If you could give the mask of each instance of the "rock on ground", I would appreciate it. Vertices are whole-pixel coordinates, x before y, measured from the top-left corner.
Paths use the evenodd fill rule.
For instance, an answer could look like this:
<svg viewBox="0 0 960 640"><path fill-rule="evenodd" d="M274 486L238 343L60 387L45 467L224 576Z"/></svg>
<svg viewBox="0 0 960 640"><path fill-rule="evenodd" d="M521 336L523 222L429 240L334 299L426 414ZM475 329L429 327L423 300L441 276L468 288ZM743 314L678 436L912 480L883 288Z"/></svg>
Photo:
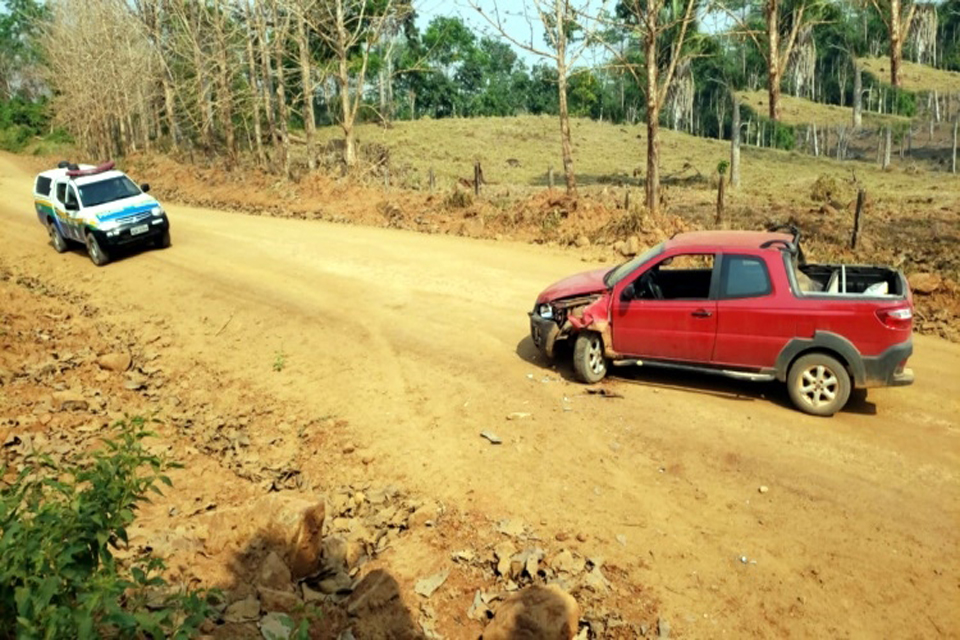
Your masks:
<svg viewBox="0 0 960 640"><path fill-rule="evenodd" d="M481 640L572 640L576 635L579 623L580 609L573 597L555 585L541 586L536 584L508 597L497 610L494 618L486 628L481 636Z"/></svg>
<svg viewBox="0 0 960 640"><path fill-rule="evenodd" d="M130 367L132 362L131 355L124 353L111 353L102 355L98 358L97 363L102 369L115 372L126 372Z"/></svg>
<svg viewBox="0 0 960 640"><path fill-rule="evenodd" d="M297 580L316 574L320 570L321 562L321 551L323 543L322 534L322 529L325 516L325 505L322 501L303 511L295 538L290 560L290 567L293 578Z"/></svg>
<svg viewBox="0 0 960 640"><path fill-rule="evenodd" d="M910 275L908 279L909 284L913 292L925 295L931 294L937 291L943 284L942 278L938 274L930 273L916 273Z"/></svg>

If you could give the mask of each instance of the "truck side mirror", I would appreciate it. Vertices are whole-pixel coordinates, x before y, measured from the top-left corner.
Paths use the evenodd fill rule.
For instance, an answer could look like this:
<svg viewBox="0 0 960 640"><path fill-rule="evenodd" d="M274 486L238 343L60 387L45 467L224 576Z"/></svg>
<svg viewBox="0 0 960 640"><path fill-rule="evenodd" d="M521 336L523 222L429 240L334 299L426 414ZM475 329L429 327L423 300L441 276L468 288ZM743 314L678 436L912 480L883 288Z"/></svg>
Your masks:
<svg viewBox="0 0 960 640"><path fill-rule="evenodd" d="M636 293L635 286L633 283L630 283L622 290L621 295L621 301L628 302L636 298Z"/></svg>
<svg viewBox="0 0 960 640"><path fill-rule="evenodd" d="M150 186L148 183L144 183L140 185L142 192L146 193L150 191Z"/></svg>

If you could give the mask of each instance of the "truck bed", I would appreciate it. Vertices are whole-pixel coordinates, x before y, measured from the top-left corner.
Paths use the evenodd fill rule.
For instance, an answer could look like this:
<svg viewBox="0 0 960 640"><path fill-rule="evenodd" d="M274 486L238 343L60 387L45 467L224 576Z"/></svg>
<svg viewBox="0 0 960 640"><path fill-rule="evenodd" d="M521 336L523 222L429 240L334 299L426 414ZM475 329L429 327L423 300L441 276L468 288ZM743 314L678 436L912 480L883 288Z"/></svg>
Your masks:
<svg viewBox="0 0 960 640"><path fill-rule="evenodd" d="M801 281L801 292L806 295L860 296L890 298L902 298L905 294L905 280L898 271L886 267L854 265L808 264L799 266L797 270L807 278L797 277Z"/></svg>

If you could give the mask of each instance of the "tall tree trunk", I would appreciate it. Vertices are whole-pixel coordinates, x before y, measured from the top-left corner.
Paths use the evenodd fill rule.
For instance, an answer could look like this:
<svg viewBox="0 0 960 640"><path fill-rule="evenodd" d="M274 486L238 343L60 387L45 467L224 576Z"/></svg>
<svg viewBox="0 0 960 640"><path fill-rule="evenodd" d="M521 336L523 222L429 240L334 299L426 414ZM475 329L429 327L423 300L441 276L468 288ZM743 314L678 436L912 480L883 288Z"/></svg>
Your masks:
<svg viewBox="0 0 960 640"><path fill-rule="evenodd" d="M214 9L216 22L218 82L218 102L222 130L223 130L229 164L231 165L235 162L237 153L236 136L233 120L233 101L231 75L225 22L226 18L223 13L225 9L220 0Z"/></svg>
<svg viewBox="0 0 960 640"><path fill-rule="evenodd" d="M270 48L267 30L265 13L266 9L260 2L257 6L257 20L261 73L262 82L261 87L264 108L266 116L270 140L276 151L282 152L276 126L276 121L273 103L273 88L270 55Z"/></svg>
<svg viewBox="0 0 960 640"><path fill-rule="evenodd" d="M176 117L175 108L175 97L173 87L169 77L169 73L166 69L162 75L162 84L164 95L164 112L167 123L168 133L170 137L172 149L178 150L180 141L180 133Z"/></svg>
<svg viewBox="0 0 960 640"><path fill-rule="evenodd" d="M344 136L344 153L343 157L345 165L349 168L355 167L357 160L353 115L349 90L349 70L346 55L340 56L337 77L340 90L340 97L342 114L341 121L341 126Z"/></svg>
<svg viewBox="0 0 960 640"><path fill-rule="evenodd" d="M316 157L314 140L315 136L316 124L314 102L314 86L311 66L311 58L305 20L299 19L297 33L301 76L303 95L303 116L305 127L306 150L308 165L311 171L316 169Z"/></svg>
<svg viewBox="0 0 960 640"><path fill-rule="evenodd" d="M561 140L562 160L564 169L567 196L576 196L577 190L574 166L567 96L567 38L565 29L557 29L556 63L558 76L558 97ZM555 9L555 24L562 25L566 23L566 7L564 2L558 1L554 3Z"/></svg>
<svg viewBox="0 0 960 640"><path fill-rule="evenodd" d="M291 178L291 166L290 143L288 127L288 116L285 92L284 71L284 63L283 59L284 51L282 38L277 38L275 45L276 69L277 80L276 84L277 114L280 135L279 139L283 172L287 178ZM275 25L279 24L280 19L279 12L275 6L274 21Z"/></svg>
<svg viewBox="0 0 960 640"><path fill-rule="evenodd" d="M778 122L780 118L780 84L781 80L780 57L779 28L779 0L768 0L766 7L767 34L768 40L768 96L769 118Z"/></svg>
<svg viewBox="0 0 960 640"><path fill-rule="evenodd" d="M901 19L901 0L890 0L890 19L889 23L891 84L895 87L901 87L902 42Z"/></svg>
<svg viewBox="0 0 960 640"><path fill-rule="evenodd" d="M246 48L248 71L248 80L250 87L251 101L253 114L252 115L254 130L254 144L257 156L258 165L262 167L266 164L266 160L262 141L261 108L262 94L257 81L258 76L256 59L254 53L253 34L249 34L246 40ZM246 12L248 21L252 24L249 4L246 4Z"/></svg>
<svg viewBox="0 0 960 640"><path fill-rule="evenodd" d="M651 214L659 213L659 154L660 150L659 129L659 93L657 64L648 62L646 66L647 78L647 165L645 189L646 205ZM645 43L645 52L647 61L655 61L657 57L657 11L648 11ZM657 6L661 6L658 1Z"/></svg>
<svg viewBox="0 0 960 640"><path fill-rule="evenodd" d="M731 91L733 105L732 114L731 147L730 176L730 181L731 187L739 187L740 183L740 156L741 134L740 104L738 98L735 93Z"/></svg>
<svg viewBox="0 0 960 640"><path fill-rule="evenodd" d="M564 169L566 192L568 196L576 196L577 189L572 147L571 132L568 109L567 94L566 69L564 64L558 62L558 91L562 160Z"/></svg>
<svg viewBox="0 0 960 640"><path fill-rule="evenodd" d="M862 71L854 59L853 105L853 126L856 131L862 126Z"/></svg>

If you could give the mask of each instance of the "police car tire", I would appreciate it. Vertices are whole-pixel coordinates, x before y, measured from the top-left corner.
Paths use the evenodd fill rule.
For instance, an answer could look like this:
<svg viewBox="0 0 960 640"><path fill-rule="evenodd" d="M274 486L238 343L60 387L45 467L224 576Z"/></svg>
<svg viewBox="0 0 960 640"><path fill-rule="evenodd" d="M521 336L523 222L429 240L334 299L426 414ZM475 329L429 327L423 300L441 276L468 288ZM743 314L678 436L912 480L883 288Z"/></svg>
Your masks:
<svg viewBox="0 0 960 640"><path fill-rule="evenodd" d="M98 267L106 265L110 260L109 254L105 252L96 239L95 235L92 233L86 233L86 243L88 255L93 263Z"/></svg>
<svg viewBox="0 0 960 640"><path fill-rule="evenodd" d="M69 248L68 242L57 229L56 224L51 221L48 224L48 230L52 246L57 253L65 253Z"/></svg>
<svg viewBox="0 0 960 640"><path fill-rule="evenodd" d="M172 244L170 232L168 229L163 235L156 239L155 244L157 248L161 249L165 249L169 248Z"/></svg>

